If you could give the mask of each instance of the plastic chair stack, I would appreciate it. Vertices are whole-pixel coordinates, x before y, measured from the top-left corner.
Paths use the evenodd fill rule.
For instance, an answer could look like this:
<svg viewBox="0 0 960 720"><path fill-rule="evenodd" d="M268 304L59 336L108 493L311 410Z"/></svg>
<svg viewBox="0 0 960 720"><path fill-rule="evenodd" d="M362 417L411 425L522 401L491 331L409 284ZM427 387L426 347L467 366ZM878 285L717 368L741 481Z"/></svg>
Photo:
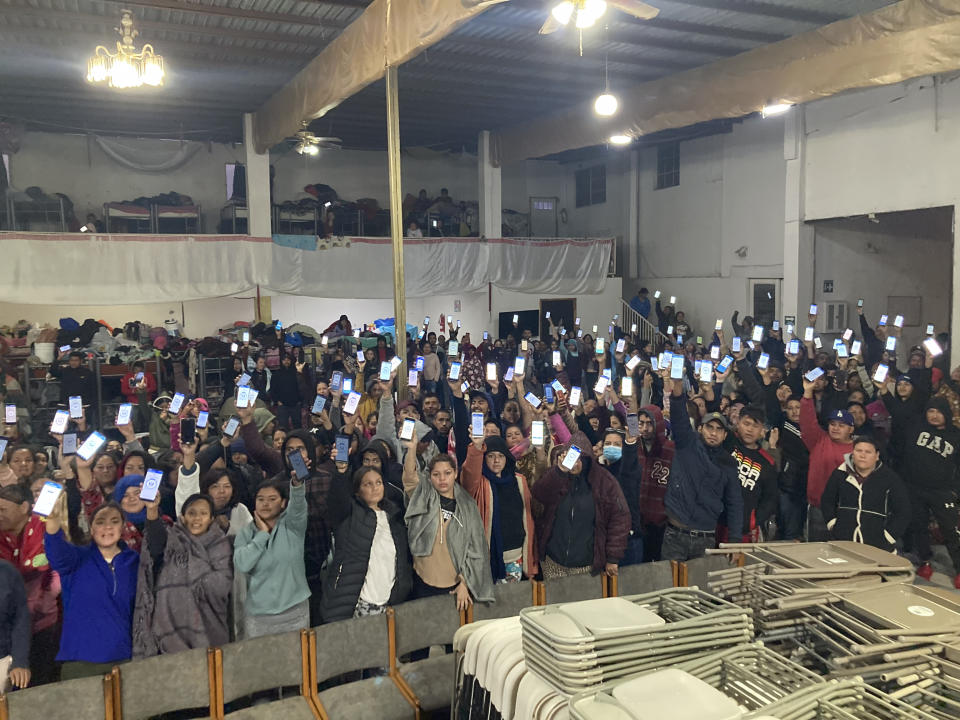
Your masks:
<svg viewBox="0 0 960 720"><path fill-rule="evenodd" d="M574 694L605 682L686 661L753 640L751 612L692 587L671 589L621 598L609 598L523 609L520 616L524 657L527 668L550 686L561 693Z"/></svg>

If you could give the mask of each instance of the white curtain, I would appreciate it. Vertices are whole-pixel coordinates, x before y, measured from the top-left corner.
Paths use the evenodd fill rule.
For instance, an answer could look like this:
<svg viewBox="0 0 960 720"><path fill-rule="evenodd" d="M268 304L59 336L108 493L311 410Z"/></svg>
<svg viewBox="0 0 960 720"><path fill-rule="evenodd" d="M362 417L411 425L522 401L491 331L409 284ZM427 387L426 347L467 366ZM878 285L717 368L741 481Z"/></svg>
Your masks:
<svg viewBox="0 0 960 720"><path fill-rule="evenodd" d="M390 298L393 292L391 244L389 238L347 238L344 245L308 251L274 243L271 239L242 236L116 235L0 233L0 301L28 304L135 304L216 297L248 291L260 284L261 290L317 297ZM483 241L476 238L426 238L404 240L406 295L412 298L481 291L489 282L501 289L546 294L595 294L604 291L613 240L552 239L548 240L506 239Z"/></svg>
<svg viewBox="0 0 960 720"><path fill-rule="evenodd" d="M187 163L202 147L201 143L183 141L179 143L175 152L171 153L165 151L161 153L132 148L117 141L96 136L92 136L100 149L109 157L122 166L135 171L154 173L159 173L177 169Z"/></svg>

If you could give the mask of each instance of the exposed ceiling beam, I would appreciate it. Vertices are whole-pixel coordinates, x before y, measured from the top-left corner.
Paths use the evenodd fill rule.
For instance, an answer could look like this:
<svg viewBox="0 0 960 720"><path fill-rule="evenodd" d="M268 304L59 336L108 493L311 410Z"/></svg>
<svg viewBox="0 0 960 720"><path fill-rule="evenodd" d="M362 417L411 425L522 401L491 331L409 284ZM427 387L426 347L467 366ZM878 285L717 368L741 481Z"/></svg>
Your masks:
<svg viewBox="0 0 960 720"><path fill-rule="evenodd" d="M632 30L619 30L611 28L605 32L599 31L589 39L585 38L584 45L588 48L609 43L622 43L646 47L704 55L712 57L731 55L754 47L757 43L752 41L739 48L686 38L668 39L661 37L641 34ZM543 22L539 20L533 23L518 22L508 18L495 18L487 22L494 27L512 30L517 33L517 41L522 37L532 46L558 47L565 43L570 45L575 37L575 29L569 28L566 32L562 30L554 34L544 36L536 35L536 31ZM451 42L469 41L474 39L462 32L448 37ZM643 27L639 24L630 27Z"/></svg>
<svg viewBox="0 0 960 720"><path fill-rule="evenodd" d="M844 19L845 15L816 10L811 10L763 2L759 0L666 0L671 4L713 9L758 16L788 20L816 25L826 25Z"/></svg>
<svg viewBox="0 0 960 720"><path fill-rule="evenodd" d="M605 55L610 63L640 66L671 71L686 69L694 63L648 57L642 57L617 51L605 53L601 50L591 50L586 56L580 57L574 48L555 48L549 53L533 44L511 45L498 41L458 37L447 38L432 49L424 53L407 63L429 63L434 56L441 53L450 57L459 56L461 62L485 61L470 50L490 50L505 51L518 54L519 58L499 58L515 70L526 68L528 62L543 61L555 69L560 65L575 65L585 63L602 63Z"/></svg>
<svg viewBox="0 0 960 720"><path fill-rule="evenodd" d="M184 0L104 0L120 8L132 6L164 9L211 16L258 20L319 27L331 27L330 22L308 15L299 15L279 13L209 4L201 4Z"/></svg>
<svg viewBox="0 0 960 720"><path fill-rule="evenodd" d="M310 56L310 52L288 50L244 48L233 45L224 46L208 43L197 43L185 41L165 39L156 43L155 51L164 56L171 69L176 70L176 56L185 57L205 58L211 56L223 56L241 61L254 61L269 64L283 64L289 67L300 67ZM19 45L29 47L43 46L45 56L67 56L79 51L85 64L86 59L93 50L93 46L87 47L72 42L68 45L64 45L60 36L47 30L36 28L18 28L14 30L8 27L0 27L0 37L5 45ZM172 49L177 49L176 53L168 52Z"/></svg>
<svg viewBox="0 0 960 720"><path fill-rule="evenodd" d="M654 29L664 31L748 41L765 44L784 39L789 35L775 32L745 29L665 18L662 14L649 20L635 18L609 7L610 13L604 17L604 22L614 29L630 28L639 31L646 29ZM477 21L481 24L489 24L509 15L519 16L521 11L525 13L536 12L537 23L536 28L544 21L550 6L541 0L512 0L509 5L483 16Z"/></svg>
<svg viewBox="0 0 960 720"><path fill-rule="evenodd" d="M169 23L136 18L136 25L140 30L183 33L203 37L231 37L236 39L295 44L306 46L315 52L324 45L340 29L347 24L341 21L336 21L327 28L307 27L309 31L327 30L320 35L308 35L278 32L266 32L229 28L216 25L197 25L182 23ZM38 9L31 6L19 5L0 5L0 18L36 18L46 20L56 20L73 23L84 23L104 27L110 33L117 23L116 19L110 16L68 12L54 9ZM75 28L70 33L77 32Z"/></svg>

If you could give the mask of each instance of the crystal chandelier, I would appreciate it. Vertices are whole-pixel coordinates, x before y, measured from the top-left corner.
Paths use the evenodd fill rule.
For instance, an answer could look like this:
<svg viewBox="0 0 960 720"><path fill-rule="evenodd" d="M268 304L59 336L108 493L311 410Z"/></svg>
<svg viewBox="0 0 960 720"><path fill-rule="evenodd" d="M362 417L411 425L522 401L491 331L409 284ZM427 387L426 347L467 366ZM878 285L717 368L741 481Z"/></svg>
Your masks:
<svg viewBox="0 0 960 720"><path fill-rule="evenodd" d="M116 43L116 53L111 53L105 46L98 46L87 63L87 81L93 84L101 84L105 82L112 88L133 88L145 85L157 87L163 85L165 72L163 58L155 54L151 45L145 44L140 52L135 51L134 40L140 33L134 28L132 14L130 10L121 10L121 27L114 29L123 38Z"/></svg>

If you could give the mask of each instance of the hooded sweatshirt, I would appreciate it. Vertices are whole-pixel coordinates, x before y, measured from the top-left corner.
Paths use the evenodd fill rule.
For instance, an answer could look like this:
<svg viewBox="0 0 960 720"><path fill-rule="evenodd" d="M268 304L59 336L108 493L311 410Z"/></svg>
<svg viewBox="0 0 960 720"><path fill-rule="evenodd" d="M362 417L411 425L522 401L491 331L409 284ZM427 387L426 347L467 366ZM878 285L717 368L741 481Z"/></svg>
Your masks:
<svg viewBox="0 0 960 720"><path fill-rule="evenodd" d="M728 449L722 445L715 447L708 446L690 425L686 395L676 396L670 394L671 423L674 430L675 452L665 499L666 510L675 521L691 529L708 532L715 530L720 517L725 514L728 527L741 527L743 523L743 500L736 464Z"/></svg>
<svg viewBox="0 0 960 720"><path fill-rule="evenodd" d="M823 492L820 506L832 538L839 540L849 540L866 544L888 551L895 550L897 539L901 538L909 525L911 516L909 499L900 478L890 469L879 462L873 471L864 478L857 473L849 453L844 457L844 461L831 475Z"/></svg>
<svg viewBox="0 0 960 720"><path fill-rule="evenodd" d="M667 439L667 426L660 407L653 405L641 407L640 412L649 418L654 424L654 437L649 446L642 440L637 441L638 453L642 471L639 488L624 487L624 494L630 507L633 521L633 529L636 533L646 524L664 526L667 520L664 501L668 486L675 450L674 441Z"/></svg>
<svg viewBox="0 0 960 720"><path fill-rule="evenodd" d="M332 483L332 473L323 465L318 466L316 460L311 460L310 475L304 482L308 511L307 527L304 545L304 558L307 577L313 585L315 580L319 582L321 568L329 553L331 531L327 523L327 497ZM280 481L289 481L292 469L288 457L288 443L295 438L303 442L309 458L316 458L316 443L310 432L306 430L294 430L288 434L282 445L281 452L284 470L273 479Z"/></svg>
<svg viewBox="0 0 960 720"><path fill-rule="evenodd" d="M902 409L895 410L894 422L904 427L904 440L903 455L899 466L901 475L910 486L939 491L953 491L957 489L956 472L960 456L960 431L954 425L949 401L943 397L937 396L930 399L920 415L904 415ZM938 429L925 420L928 409L938 409L946 420L945 428Z"/></svg>
<svg viewBox="0 0 960 720"><path fill-rule="evenodd" d="M554 531L554 525L562 508L570 505L567 495L582 481L586 482L593 501L593 559L590 569L595 573L602 571L607 563L619 563L625 553L631 524L630 512L618 481L594 459L592 447L582 433L573 433L571 443L555 448L552 454L554 458L564 456L571 445L577 445L581 450L582 471L580 476L574 476L553 464L532 488L532 494L543 506L543 512L536 523L536 537L541 560L544 556Z"/></svg>
<svg viewBox="0 0 960 720"><path fill-rule="evenodd" d="M801 401L800 426L803 441L810 453L807 482L807 497L809 504L820 508L820 497L833 470L842 465L847 454L852 453L853 446L851 442L843 443L834 442L818 422L813 399L804 397Z"/></svg>
<svg viewBox="0 0 960 720"><path fill-rule="evenodd" d="M504 577L502 552L522 547L523 573L531 578L537 573L538 565L533 516L531 510L531 493L524 476L516 472L516 462L502 437L487 437L481 451L471 442L468 447L465 460L461 471L460 482L475 500L484 523L484 531L491 550L491 568L495 581ZM486 468L485 457L488 452L498 452L505 456L506 464L498 479ZM494 557L498 547L501 557ZM520 546L515 542L511 538L520 539ZM495 515L498 527L494 527Z"/></svg>

